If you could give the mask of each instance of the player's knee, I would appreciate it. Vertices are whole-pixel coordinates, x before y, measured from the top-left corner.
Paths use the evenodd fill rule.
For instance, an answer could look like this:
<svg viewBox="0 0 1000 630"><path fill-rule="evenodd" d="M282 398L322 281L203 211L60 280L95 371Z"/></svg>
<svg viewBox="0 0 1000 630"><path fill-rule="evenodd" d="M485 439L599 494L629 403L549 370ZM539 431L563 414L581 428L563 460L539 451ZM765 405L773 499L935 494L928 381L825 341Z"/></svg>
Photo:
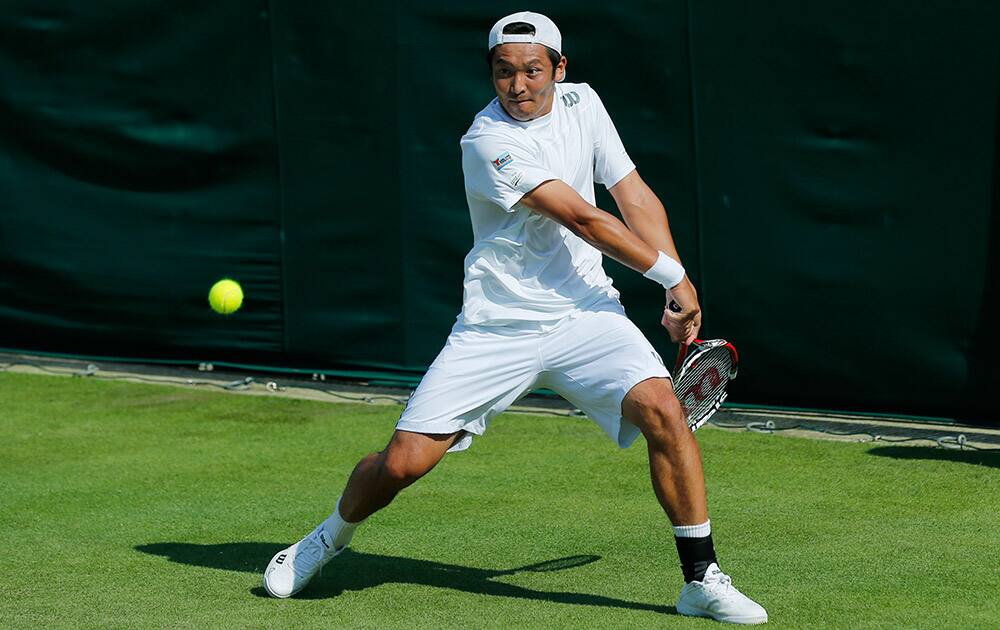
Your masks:
<svg viewBox="0 0 1000 630"><path fill-rule="evenodd" d="M410 485L419 477L408 462L398 457L388 457L382 462L381 469L382 477L393 486L400 488Z"/></svg>
<svg viewBox="0 0 1000 630"><path fill-rule="evenodd" d="M393 485L401 489L413 483L429 471L433 466L428 464L418 457L412 457L407 453L396 453L389 451L384 454L381 469L383 477Z"/></svg>
<svg viewBox="0 0 1000 630"><path fill-rule="evenodd" d="M658 397L643 406L641 410L643 421L642 431L648 441L657 442L675 442L689 432L682 407L676 397L671 394Z"/></svg>

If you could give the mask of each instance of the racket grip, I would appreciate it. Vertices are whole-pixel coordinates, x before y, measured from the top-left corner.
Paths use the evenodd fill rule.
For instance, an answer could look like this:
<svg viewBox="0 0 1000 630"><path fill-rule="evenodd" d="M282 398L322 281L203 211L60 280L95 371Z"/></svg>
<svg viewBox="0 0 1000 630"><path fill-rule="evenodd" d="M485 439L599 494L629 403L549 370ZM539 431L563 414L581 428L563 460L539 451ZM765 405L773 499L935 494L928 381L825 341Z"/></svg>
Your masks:
<svg viewBox="0 0 1000 630"><path fill-rule="evenodd" d="M678 313L682 311L681 307L675 300L671 300L668 305L669 310L675 313Z"/></svg>

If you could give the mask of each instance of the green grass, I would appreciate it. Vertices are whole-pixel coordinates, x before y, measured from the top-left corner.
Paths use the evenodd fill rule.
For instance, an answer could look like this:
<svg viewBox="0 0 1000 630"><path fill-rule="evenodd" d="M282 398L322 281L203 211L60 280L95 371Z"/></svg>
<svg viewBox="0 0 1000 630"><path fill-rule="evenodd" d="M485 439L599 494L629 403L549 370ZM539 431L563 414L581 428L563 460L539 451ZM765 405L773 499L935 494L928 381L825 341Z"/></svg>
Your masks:
<svg viewBox="0 0 1000 630"><path fill-rule="evenodd" d="M650 491L642 444L621 452L586 420L505 414L465 453L453 455L359 530L352 550L336 559L302 597L281 601L263 597L259 574L275 551L298 538L329 512L355 460L386 442L399 412L399 407L340 405L129 383L0 373L0 540L6 553L0 580L0 625L16 627L498 627L721 627L711 621L677 617L672 607L681 584L670 530ZM698 434L705 456L715 540L723 566L741 588L767 606L773 626L789 628L994 627L1000 615L1000 459L997 455L777 437L708 428ZM550 571L512 570L551 560Z"/></svg>

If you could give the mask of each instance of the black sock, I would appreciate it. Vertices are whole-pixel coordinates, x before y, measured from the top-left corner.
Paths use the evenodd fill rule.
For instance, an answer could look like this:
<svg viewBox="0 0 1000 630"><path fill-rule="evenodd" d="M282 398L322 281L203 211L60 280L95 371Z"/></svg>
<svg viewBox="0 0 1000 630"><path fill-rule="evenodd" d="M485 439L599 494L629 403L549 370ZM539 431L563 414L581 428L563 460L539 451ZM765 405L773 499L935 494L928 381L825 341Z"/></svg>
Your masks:
<svg viewBox="0 0 1000 630"><path fill-rule="evenodd" d="M702 581L709 565L717 561L711 535L703 537L675 537L676 544L685 582Z"/></svg>

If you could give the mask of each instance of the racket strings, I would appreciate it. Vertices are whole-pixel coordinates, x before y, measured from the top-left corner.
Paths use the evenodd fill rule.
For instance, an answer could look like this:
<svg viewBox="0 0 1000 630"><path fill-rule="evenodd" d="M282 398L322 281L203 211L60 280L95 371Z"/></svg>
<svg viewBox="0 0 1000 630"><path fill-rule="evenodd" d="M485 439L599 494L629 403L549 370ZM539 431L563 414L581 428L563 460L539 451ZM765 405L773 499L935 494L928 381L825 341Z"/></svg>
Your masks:
<svg viewBox="0 0 1000 630"><path fill-rule="evenodd" d="M689 424L696 424L719 408L726 395L726 388L733 372L733 359L729 350L724 347L715 347L689 357L683 364L679 375L674 384L675 393L688 416Z"/></svg>

